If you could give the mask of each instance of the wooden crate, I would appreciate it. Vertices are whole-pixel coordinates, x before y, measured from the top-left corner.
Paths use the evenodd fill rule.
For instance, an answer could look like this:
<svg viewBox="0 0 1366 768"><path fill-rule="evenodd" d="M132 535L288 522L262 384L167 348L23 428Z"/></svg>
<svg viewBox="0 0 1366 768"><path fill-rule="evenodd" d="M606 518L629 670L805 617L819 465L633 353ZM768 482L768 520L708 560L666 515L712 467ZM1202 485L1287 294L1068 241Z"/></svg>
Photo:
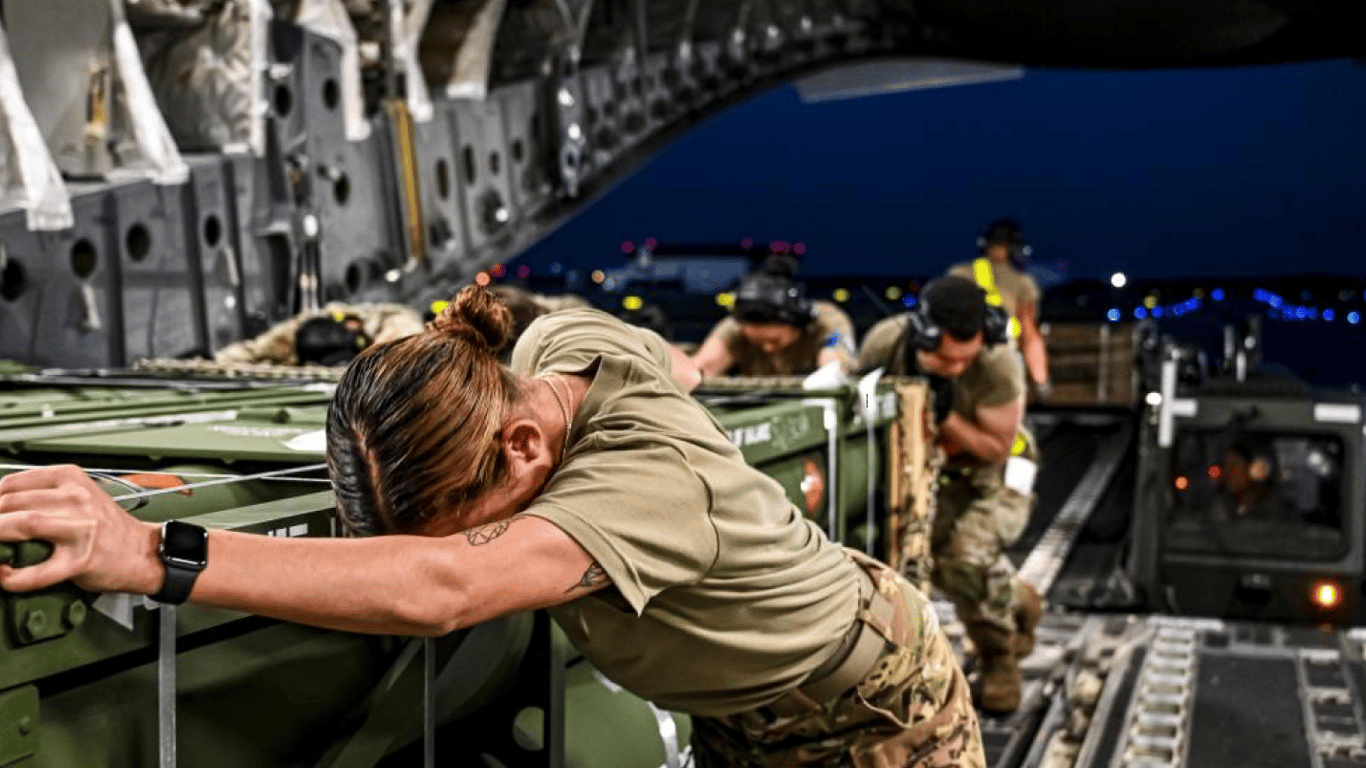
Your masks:
<svg viewBox="0 0 1366 768"><path fill-rule="evenodd" d="M1052 392L1042 402L1049 405L1086 407L1093 406L1111 406L1128 407L1136 404L1139 396L1137 381L1137 323L1045 323L1040 328L1048 353Z"/></svg>

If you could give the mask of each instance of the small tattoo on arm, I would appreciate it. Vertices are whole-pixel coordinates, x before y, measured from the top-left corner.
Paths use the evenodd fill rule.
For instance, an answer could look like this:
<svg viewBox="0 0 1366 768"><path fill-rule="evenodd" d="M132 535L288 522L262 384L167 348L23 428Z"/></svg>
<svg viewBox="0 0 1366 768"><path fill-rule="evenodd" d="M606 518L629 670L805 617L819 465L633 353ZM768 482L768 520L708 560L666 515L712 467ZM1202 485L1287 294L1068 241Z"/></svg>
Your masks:
<svg viewBox="0 0 1366 768"><path fill-rule="evenodd" d="M593 561L578 582L565 591L570 592L577 588L594 589L607 584L610 580L605 571L596 561Z"/></svg>
<svg viewBox="0 0 1366 768"><path fill-rule="evenodd" d="M511 525L512 520L510 519L471 528L465 532L468 541L471 546L476 546L489 543L504 534Z"/></svg>

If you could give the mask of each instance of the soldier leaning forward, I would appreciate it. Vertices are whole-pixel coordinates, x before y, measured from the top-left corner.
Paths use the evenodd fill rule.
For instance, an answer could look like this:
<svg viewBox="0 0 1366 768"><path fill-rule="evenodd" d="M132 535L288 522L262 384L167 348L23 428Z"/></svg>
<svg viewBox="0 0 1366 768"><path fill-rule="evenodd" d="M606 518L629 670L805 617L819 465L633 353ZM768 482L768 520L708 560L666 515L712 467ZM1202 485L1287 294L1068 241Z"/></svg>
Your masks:
<svg viewBox="0 0 1366 768"><path fill-rule="evenodd" d="M881 321L868 332L859 359L860 369L884 368L888 373L927 376L932 384L939 441L948 455L941 473L931 540L933 583L951 598L980 657L981 679L980 704L987 710L1006 713L1019 707L1022 681L1017 659L1033 650L1033 630L1042 610L1038 592L1018 577L1003 550L1023 532L1032 507L1032 485L1036 456L1032 438L1022 426L1024 383L1019 358L1008 344L1008 316L986 303L984 292L970 280L950 275L927 283L916 309Z"/></svg>

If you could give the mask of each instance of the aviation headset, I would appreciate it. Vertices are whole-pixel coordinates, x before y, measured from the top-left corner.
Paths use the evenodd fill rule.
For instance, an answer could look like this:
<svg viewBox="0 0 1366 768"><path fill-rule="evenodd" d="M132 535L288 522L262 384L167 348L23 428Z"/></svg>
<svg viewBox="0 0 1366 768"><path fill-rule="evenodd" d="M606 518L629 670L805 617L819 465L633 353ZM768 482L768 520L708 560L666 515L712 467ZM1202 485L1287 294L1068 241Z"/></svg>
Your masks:
<svg viewBox="0 0 1366 768"><path fill-rule="evenodd" d="M1027 243L1017 222L1008 218L994 220L983 233L978 237L976 242L980 255L985 253L987 246L993 243L1002 243L1009 247L1009 258L1017 262L1032 255L1032 248Z"/></svg>
<svg viewBox="0 0 1366 768"><path fill-rule="evenodd" d="M929 303L922 299L916 306L908 312L909 330L907 337L907 345L916 350L932 353L938 350L944 334L943 330L929 315ZM1002 307L987 304L984 299L983 303L985 310L982 325L984 343L989 347L1009 342L1010 336L1010 317Z"/></svg>
<svg viewBox="0 0 1366 768"><path fill-rule="evenodd" d="M814 303L806 296L804 287L792 280L791 266L776 267L767 263L763 269L744 278L734 297L734 315L738 321L754 323L781 322L802 328L810 324L816 317Z"/></svg>

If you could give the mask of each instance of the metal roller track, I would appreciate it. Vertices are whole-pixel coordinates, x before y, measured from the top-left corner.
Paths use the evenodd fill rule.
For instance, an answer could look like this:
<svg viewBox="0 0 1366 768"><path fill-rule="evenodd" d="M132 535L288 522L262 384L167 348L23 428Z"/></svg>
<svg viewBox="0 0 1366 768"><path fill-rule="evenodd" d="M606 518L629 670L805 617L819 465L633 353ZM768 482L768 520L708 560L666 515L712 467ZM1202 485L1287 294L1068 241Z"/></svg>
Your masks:
<svg viewBox="0 0 1366 768"><path fill-rule="evenodd" d="M1085 526L1106 490L1131 442L1132 426L1125 424L1121 429L1107 439L1097 452L1095 459L1019 569L1020 577L1032 584L1042 594L1047 594L1065 563L1080 532Z"/></svg>

